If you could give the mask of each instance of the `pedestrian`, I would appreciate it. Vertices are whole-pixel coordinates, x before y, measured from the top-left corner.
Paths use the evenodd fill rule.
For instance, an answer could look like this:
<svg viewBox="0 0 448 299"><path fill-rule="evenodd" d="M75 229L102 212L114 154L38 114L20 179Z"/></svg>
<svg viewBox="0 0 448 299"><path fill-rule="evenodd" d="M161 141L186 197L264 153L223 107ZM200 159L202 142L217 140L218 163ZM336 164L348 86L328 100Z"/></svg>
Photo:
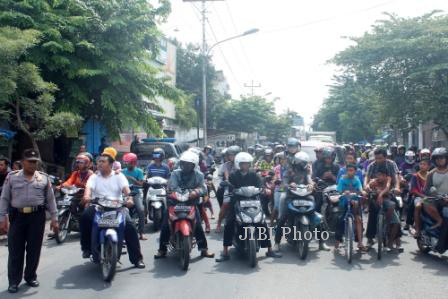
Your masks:
<svg viewBox="0 0 448 299"><path fill-rule="evenodd" d="M0 199L0 226L3 230L7 224L6 216L9 209L9 214L10 226L8 234L8 275L9 283L8 292L15 293L18 291L18 287L23 278L24 256L26 250L26 263L24 277L27 284L32 287L39 287L36 273L39 261L45 227L46 215L44 210L48 210L51 216L51 223L50 227L56 235L58 231L57 211L55 198L51 184L47 174L37 171L38 163L40 159L39 155L35 149L28 149L23 152L22 159L23 170L13 171L6 177L2 193Z"/></svg>

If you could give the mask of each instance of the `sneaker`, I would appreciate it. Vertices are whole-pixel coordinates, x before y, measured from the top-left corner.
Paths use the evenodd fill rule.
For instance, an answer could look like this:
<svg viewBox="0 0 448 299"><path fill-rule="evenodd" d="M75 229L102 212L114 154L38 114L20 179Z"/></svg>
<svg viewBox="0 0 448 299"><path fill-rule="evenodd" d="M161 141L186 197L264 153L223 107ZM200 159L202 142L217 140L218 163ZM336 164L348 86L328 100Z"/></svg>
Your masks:
<svg viewBox="0 0 448 299"><path fill-rule="evenodd" d="M320 242L322 243L319 243L319 250L328 251L330 251L331 250L329 246L327 246L324 242Z"/></svg>
<svg viewBox="0 0 448 299"><path fill-rule="evenodd" d="M368 239L367 245L371 247L375 244L375 243L374 239Z"/></svg>
<svg viewBox="0 0 448 299"><path fill-rule="evenodd" d="M83 259L87 259L90 258L91 254L91 252L86 250L82 252L82 257Z"/></svg>
<svg viewBox="0 0 448 299"><path fill-rule="evenodd" d="M280 252L280 248L278 243L275 243L273 247L273 251L276 252Z"/></svg>

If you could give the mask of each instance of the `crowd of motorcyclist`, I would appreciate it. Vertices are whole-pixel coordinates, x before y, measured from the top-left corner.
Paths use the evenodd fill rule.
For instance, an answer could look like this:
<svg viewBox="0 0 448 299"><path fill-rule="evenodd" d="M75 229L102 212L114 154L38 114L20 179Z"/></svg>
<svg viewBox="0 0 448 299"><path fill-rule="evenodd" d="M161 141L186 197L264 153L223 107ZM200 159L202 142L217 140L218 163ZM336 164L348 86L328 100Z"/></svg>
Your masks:
<svg viewBox="0 0 448 299"><path fill-rule="evenodd" d="M217 170L220 186L215 190L214 178L215 166L214 149L210 146L189 149L182 154L177 164L171 168L167 165L164 150L160 148L153 149L151 163L144 169L139 168L137 154L126 153L118 164L116 149L106 147L96 160L88 152L81 152L76 157L73 171L67 180L56 188L75 186L85 191L71 209L77 210L80 220L82 258L92 258L92 225L96 208L90 204L93 198L101 196L121 197L128 207L135 209L138 216L138 228L128 214L124 238L131 263L140 269L145 267L139 241L147 240L144 231L147 220L147 207L145 203L148 188L147 179L159 176L167 181L167 196L161 224L158 250L154 257L158 259L166 257L174 229L170 222L169 207L176 204L176 198L170 195L188 189L188 200L195 204L193 235L202 257L215 257L208 250L206 234L211 232L207 209L211 211L214 219L211 197L216 197L220 208L216 230L223 233L223 252L215 261L222 262L230 259L229 249L235 234L235 219L234 206L237 199L229 190L250 186L262 189L261 193L263 208L268 220L263 223L263 227L274 226L274 245L269 238L260 242L260 246L267 249L267 257L281 257L280 250L285 224L288 220L286 209L289 191L304 185L309 192L305 199L315 204L315 213L325 218L328 202L322 190L332 185L340 195L339 206L344 210L349 197L355 220L356 239L359 251L367 251L375 242L377 214L383 209L388 226L387 250L402 252L401 237L407 231L417 239L423 232L421 217L423 212L435 221L429 229L440 231L436 249L440 252L445 252L448 229L442 212L448 201L448 151L444 148L428 149L406 148L402 145L376 146L369 144L348 144L340 146L315 148L316 160L312 163L308 154L301 150L301 142L295 138L289 138L285 144L258 145L248 147L244 152L237 144L222 150L222 163ZM339 247L343 239L342 219L338 219L335 230L335 251L339 252ZM321 235L330 229L323 220L317 227ZM319 250L330 250L323 238L318 238ZM1 159L1 175L10 164L7 160ZM367 213L368 220L365 229L362 219ZM364 232L367 239L366 247L363 242Z"/></svg>

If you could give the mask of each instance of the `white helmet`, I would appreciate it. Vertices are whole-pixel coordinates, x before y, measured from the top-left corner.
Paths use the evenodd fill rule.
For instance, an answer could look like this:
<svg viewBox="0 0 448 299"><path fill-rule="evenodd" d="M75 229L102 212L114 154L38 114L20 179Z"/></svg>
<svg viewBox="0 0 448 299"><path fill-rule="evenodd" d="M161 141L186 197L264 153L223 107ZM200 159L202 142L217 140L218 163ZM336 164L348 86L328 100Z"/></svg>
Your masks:
<svg viewBox="0 0 448 299"><path fill-rule="evenodd" d="M240 168L240 163L252 163L253 161L253 156L246 152L240 152L235 156L234 165L235 163L235 168L239 170Z"/></svg>
<svg viewBox="0 0 448 299"><path fill-rule="evenodd" d="M302 169L306 169L305 168L310 162L311 161L308 154L304 152L299 152L295 154L293 160L292 158L292 163L293 167L297 167Z"/></svg>
<svg viewBox="0 0 448 299"><path fill-rule="evenodd" d="M199 163L199 156L195 153L191 151L186 151L183 153L182 154L180 158L180 161L192 163L197 167Z"/></svg>
<svg viewBox="0 0 448 299"><path fill-rule="evenodd" d="M405 154L405 162L409 164L411 164L415 163L415 154L414 152L409 150Z"/></svg>

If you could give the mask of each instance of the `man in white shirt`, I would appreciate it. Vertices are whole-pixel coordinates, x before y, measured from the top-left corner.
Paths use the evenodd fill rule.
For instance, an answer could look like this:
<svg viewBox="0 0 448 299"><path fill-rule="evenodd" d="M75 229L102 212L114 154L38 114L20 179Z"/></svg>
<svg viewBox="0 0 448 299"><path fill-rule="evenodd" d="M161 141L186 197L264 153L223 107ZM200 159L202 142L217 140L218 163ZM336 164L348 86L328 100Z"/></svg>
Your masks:
<svg viewBox="0 0 448 299"><path fill-rule="evenodd" d="M91 198L100 197L122 198L123 193L126 197L126 203L128 207L133 207L133 202L132 198L128 196L130 192L128 181L122 173L118 173L112 170L115 157L103 152L98 161L98 172L90 177L87 183L84 195L84 203L86 208L82 215L80 224L81 236L81 248L83 252L83 258L89 258L91 254L91 244L92 226L95 213L95 207L89 206ZM127 246L130 262L138 268L144 268L145 266L141 252L137 230L127 215L124 235Z"/></svg>

